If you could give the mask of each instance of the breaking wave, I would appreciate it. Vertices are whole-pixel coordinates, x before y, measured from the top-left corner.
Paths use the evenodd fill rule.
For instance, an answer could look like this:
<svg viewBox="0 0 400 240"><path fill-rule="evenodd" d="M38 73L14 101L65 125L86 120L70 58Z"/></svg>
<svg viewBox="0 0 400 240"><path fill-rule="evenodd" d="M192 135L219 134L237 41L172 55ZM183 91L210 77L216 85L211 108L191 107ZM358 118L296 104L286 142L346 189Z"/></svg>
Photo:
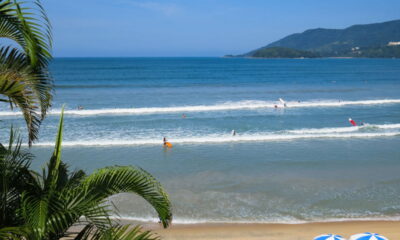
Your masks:
<svg viewBox="0 0 400 240"><path fill-rule="evenodd" d="M221 111L248 110L273 109L275 106L282 107L282 105L276 101L268 101L246 100L247 101L227 102L219 104L211 105L176 106L162 107L125 108L88 109L78 110L65 110L66 115L88 116L101 115L135 115L154 114L175 113L180 112L184 113L189 112L198 112ZM370 105L393 104L400 104L400 99L381 99L379 100L342 101L337 100L323 101L308 101L302 102L292 101L287 101L287 108L309 108L338 107L356 105ZM1 111L0 116L11 116L20 115L20 112L12 111ZM59 115L62 110L54 110L47 113L50 115Z"/></svg>
<svg viewBox="0 0 400 240"><path fill-rule="evenodd" d="M348 216L350 217L338 218L317 218L314 220L301 220L293 218L287 217L274 218L264 219L256 220L258 219L246 220L218 220L212 219L203 218L205 219L187 218L174 218L174 224L188 225L195 224L244 224L293 224L316 223L343 222L362 221L400 221L400 216L378 216L364 217L354 216L356 217ZM158 223L160 219L152 217L141 217L119 216L113 216L112 219L119 219L141 223Z"/></svg>
<svg viewBox="0 0 400 240"><path fill-rule="evenodd" d="M315 129L284 130L275 132L253 133L245 133L234 136L227 134L211 134L204 136L191 136L187 137L181 136L170 136L169 141L174 144L187 144L196 143L200 144L215 143L244 142L287 141L301 139L332 138L337 138L341 139L350 138L366 138L387 137L391 137L400 135L400 124L393 124L371 125L365 125L367 126L353 127L325 128ZM158 145L162 144L162 138L158 136L144 139L111 139L107 140L91 139L84 139L76 141L64 141L62 146L120 146L143 145ZM40 142L35 144L35 146L54 146L53 142Z"/></svg>

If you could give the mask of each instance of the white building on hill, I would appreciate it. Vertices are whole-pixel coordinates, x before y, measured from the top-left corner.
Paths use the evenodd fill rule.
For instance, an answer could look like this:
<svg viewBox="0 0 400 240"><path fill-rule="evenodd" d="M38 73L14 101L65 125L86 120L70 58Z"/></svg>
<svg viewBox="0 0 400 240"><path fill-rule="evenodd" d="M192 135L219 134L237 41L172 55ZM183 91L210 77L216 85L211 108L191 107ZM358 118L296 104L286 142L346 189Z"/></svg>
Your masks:
<svg viewBox="0 0 400 240"><path fill-rule="evenodd" d="M390 42L386 45L389 46L396 46L400 45L400 41L396 42Z"/></svg>

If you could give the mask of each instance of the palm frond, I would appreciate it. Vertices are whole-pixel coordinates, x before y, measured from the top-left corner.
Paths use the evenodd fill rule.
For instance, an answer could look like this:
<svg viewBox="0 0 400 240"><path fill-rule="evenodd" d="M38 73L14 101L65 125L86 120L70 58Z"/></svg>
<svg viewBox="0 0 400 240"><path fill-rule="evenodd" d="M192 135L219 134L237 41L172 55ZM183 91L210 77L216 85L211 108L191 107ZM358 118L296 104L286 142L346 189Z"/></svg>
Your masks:
<svg viewBox="0 0 400 240"><path fill-rule="evenodd" d="M123 225L125 226L118 225L114 225L104 230L100 230L91 225L86 226L73 240L86 240L90 239L105 240L160 240L159 236L156 235L150 231L145 231L139 226Z"/></svg>
<svg viewBox="0 0 400 240"><path fill-rule="evenodd" d="M0 4L0 38L7 38L14 41L24 49L26 48L26 44L24 36L24 34L21 28L20 23L18 16L16 16L15 11L15 6L12 2L8 1L1 1Z"/></svg>
<svg viewBox="0 0 400 240"><path fill-rule="evenodd" d="M27 235L26 229L22 227L3 227L5 228L0 228L0 239L17 240L24 239Z"/></svg>
<svg viewBox="0 0 400 240"><path fill-rule="evenodd" d="M8 47L2 47L0 50L0 93L8 98L11 103L19 107L23 114L28 130L30 145L33 140L37 139L41 118L37 112L40 107L38 101L38 97L33 89L34 86L37 79L42 77L32 71L31 65L26 63L26 56L19 49Z"/></svg>
<svg viewBox="0 0 400 240"><path fill-rule="evenodd" d="M31 181L38 187L34 188L26 189L22 192L20 212L26 224L32 231L33 237L41 239L43 237L47 234L54 233L58 233L57 229L65 222L65 215L61 218L53 213L63 208L65 204L61 201L56 201L60 199L59 194L56 190L58 181L59 172L59 168L61 164L61 147L63 123L63 110L60 119L58 133L56 139L55 149L48 165L47 176L43 175L42 179L36 178L37 181ZM43 189L37 189L40 185L43 181ZM76 219L74 215L73 219Z"/></svg>
<svg viewBox="0 0 400 240"><path fill-rule="evenodd" d="M13 201L17 203L13 213L20 222L16 223L26 228L26 239L58 239L65 236L69 228L77 223L84 223L86 226L76 239L146 239L151 240L159 238L150 232L137 227L114 225L110 218L112 212L107 203L107 198L115 194L124 192L138 194L154 207L165 228L169 225L172 219L171 206L167 195L157 180L143 169L135 167L110 167L101 169L87 177L83 171L69 172L68 166L61 161L61 154L63 123L63 112L62 110L54 151L47 165L47 170L43 169L43 174L30 171L27 166L24 171L23 186L7 196L18 196L14 199L2 197L8 202ZM21 141L14 147L9 147L14 145L14 134L11 135L8 148L0 144L0 165L4 162L5 156L21 157L20 154L14 153L15 150L20 151ZM5 221L0 227L11 227ZM0 177L8 176L2 172L3 167L0 171Z"/></svg>
<svg viewBox="0 0 400 240"><path fill-rule="evenodd" d="M26 152L21 149L21 140L16 132L11 127L8 146L6 147L0 144L0 221L0 227L8 225L9 226L14 226L20 224L21 222L16 212L19 206L20 200L20 194L27 186L27 182L30 176L29 169L30 164L33 157L30 153Z"/></svg>
<svg viewBox="0 0 400 240"><path fill-rule="evenodd" d="M14 41L19 46L16 46L14 52L18 52L19 62L31 67L28 72L26 68L24 73L29 72L29 81L19 82L19 85L24 84L28 86L25 90L25 95L19 94L19 99L14 98L10 98L11 107L14 105L18 106L22 111L27 124L29 135L29 145L37 138L37 131L41 120L43 120L52 102L54 85L52 77L48 70L48 66L49 62L52 58L51 51L52 45L51 26L48 18L39 0L32 0L28 2L19 3L15 0L0 0L0 38L7 38ZM1 72L3 85L8 83L15 82L15 71L6 73ZM25 105L22 104L24 95L26 96ZM11 53L3 49L2 53ZM8 64L15 62L11 58ZM6 54L2 57L13 57ZM27 109L27 105L35 108ZM7 67L9 65L4 65L3 70ZM1 101L7 101L5 98Z"/></svg>
<svg viewBox="0 0 400 240"><path fill-rule="evenodd" d="M35 194L31 192L23 192L21 199L21 204L20 211L25 223L25 225L31 229L31 236L35 239L42 239L46 233L47 229L47 218L49 210L49 204L47 196L43 195Z"/></svg>
<svg viewBox="0 0 400 240"><path fill-rule="evenodd" d="M83 221L92 224L98 229L104 229L111 224L111 220L108 218L109 214L109 210L100 202L94 200L93 197L89 196L81 189L67 189L59 193L56 198L51 198L51 208L48 217L48 223L49 231L56 233L59 232L65 232L75 223Z"/></svg>
<svg viewBox="0 0 400 240"><path fill-rule="evenodd" d="M72 189L79 186L82 180L86 177L86 173L82 170L78 170L71 172L69 171L69 167L66 163L62 162L60 163L57 184L57 190L70 189Z"/></svg>
<svg viewBox="0 0 400 240"><path fill-rule="evenodd" d="M158 214L159 218L163 224L164 227L168 227L172 219L171 206L168 196L158 181L151 175L142 169L133 166L121 167L115 166L117 167L109 167L97 170L97 171L87 177L83 183L89 194L95 196L99 199L104 199L118 193L135 193L143 198L154 207Z"/></svg>
<svg viewBox="0 0 400 240"><path fill-rule="evenodd" d="M50 191L56 190L57 186L59 173L59 168L61 164L61 153L62 145L61 147L62 140L63 126L64 112L64 108L62 108L59 124L54 151L53 154L50 159L48 166L48 173L47 177L45 181L45 190Z"/></svg>
<svg viewBox="0 0 400 240"><path fill-rule="evenodd" d="M50 74L47 70L49 62L52 58L51 52L52 44L51 26L48 18L41 4L40 0L35 0L34 3L37 9L26 7L21 7L21 5L14 0L15 8L15 14L19 19L21 31L24 35L26 46L24 49L27 54L29 62L34 69L36 73L43 75L43 78L38 79L37 83L33 85L33 89L39 98L41 107L42 119L46 114L47 110L51 104L53 93L52 95L53 83Z"/></svg>
<svg viewBox="0 0 400 240"><path fill-rule="evenodd" d="M26 45L25 49L29 56L30 62L33 66L43 67L48 65L48 62L51 58L51 53L50 55L52 45L51 26L48 18L44 10L40 1L36 0L33 2L36 8L31 7L27 6L23 6L15 0L14 3L12 15L17 17L19 20L19 24L20 32L24 33L24 38Z"/></svg>

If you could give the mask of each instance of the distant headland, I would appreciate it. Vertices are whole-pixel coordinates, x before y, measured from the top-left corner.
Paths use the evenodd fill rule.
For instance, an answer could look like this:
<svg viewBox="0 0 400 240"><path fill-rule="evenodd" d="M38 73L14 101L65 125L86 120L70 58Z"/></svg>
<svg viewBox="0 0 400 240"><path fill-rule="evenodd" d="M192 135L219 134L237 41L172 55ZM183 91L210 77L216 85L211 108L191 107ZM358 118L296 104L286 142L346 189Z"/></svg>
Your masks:
<svg viewBox="0 0 400 240"><path fill-rule="evenodd" d="M387 21L389 22L358 25L354 25L344 29L326 29L320 28L307 30L302 33L295 33L260 48L241 55L226 55L225 57L273 58L317 58L321 57L348 58L400 58L400 20Z"/></svg>

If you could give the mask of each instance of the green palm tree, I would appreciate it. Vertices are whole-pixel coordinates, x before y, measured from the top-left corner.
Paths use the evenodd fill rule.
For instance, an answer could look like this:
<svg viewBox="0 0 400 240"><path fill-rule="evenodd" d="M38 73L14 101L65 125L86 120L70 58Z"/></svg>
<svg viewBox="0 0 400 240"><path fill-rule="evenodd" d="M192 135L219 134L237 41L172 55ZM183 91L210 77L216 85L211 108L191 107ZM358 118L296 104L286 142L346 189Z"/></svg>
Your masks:
<svg viewBox="0 0 400 240"><path fill-rule="evenodd" d="M63 119L63 114L60 121L54 152L47 165L40 174L29 169L31 154L22 152L20 140L14 143L14 134L11 134L8 148L0 144L0 176L2 183L0 187L1 195L0 237L33 239L31 240L56 239L66 236L67 230L77 222L86 226L73 239L81 239L159 239L148 231L142 231L140 227L122 226L113 222L110 218L112 211L107 204L107 198L117 193L134 193L145 199L156 211L160 220L164 227L168 227L172 219L171 206L167 195L158 181L148 173L142 169L130 166L118 166L102 168L87 176L83 171L69 172L67 166L61 160L61 150Z"/></svg>
<svg viewBox="0 0 400 240"><path fill-rule="evenodd" d="M51 29L50 24L43 8L39 0L33 0L33 2L21 4L16 1L4 0L0 0L0 38L8 39L9 45L0 44L0 101L9 104L11 108L18 107L22 112L27 126L30 145L37 137L40 124L47 112L51 104L53 92L53 81L48 69L48 64L52 57L50 52L52 45Z"/></svg>

